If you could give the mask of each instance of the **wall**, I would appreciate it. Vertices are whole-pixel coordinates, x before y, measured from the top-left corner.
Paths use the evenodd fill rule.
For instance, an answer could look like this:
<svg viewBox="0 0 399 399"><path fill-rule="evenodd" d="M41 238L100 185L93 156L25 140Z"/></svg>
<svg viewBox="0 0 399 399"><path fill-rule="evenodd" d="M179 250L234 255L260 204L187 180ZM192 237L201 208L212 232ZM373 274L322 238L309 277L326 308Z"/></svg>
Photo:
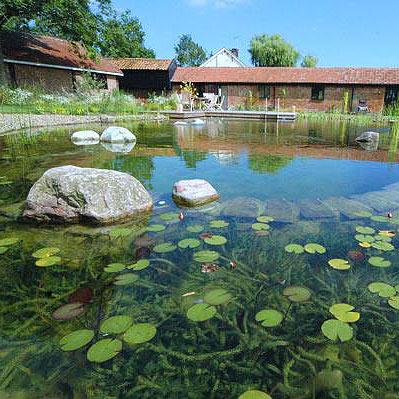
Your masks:
<svg viewBox="0 0 399 399"><path fill-rule="evenodd" d="M243 66L239 64L232 56L227 53L223 51L223 52L219 53L217 56L206 61L200 66L202 67L239 67Z"/></svg>
<svg viewBox="0 0 399 399"><path fill-rule="evenodd" d="M120 78L120 89L133 93L136 97L140 97L144 98L148 97L148 94L154 93L160 93L164 91L170 90L170 86L169 71L134 70L123 70L124 76Z"/></svg>
<svg viewBox="0 0 399 399"><path fill-rule="evenodd" d="M117 76L105 75L106 76L107 84L107 90L109 91L118 90L119 88L119 80Z"/></svg>

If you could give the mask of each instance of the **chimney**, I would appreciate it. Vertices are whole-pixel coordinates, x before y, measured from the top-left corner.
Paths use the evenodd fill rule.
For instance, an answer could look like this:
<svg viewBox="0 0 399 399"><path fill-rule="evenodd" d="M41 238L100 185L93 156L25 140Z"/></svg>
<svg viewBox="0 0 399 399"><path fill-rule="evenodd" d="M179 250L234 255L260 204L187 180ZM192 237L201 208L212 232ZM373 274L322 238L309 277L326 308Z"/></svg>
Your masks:
<svg viewBox="0 0 399 399"><path fill-rule="evenodd" d="M239 55L239 49L237 48L233 48L229 51L232 51L230 52L236 56L234 57L237 57L238 59Z"/></svg>

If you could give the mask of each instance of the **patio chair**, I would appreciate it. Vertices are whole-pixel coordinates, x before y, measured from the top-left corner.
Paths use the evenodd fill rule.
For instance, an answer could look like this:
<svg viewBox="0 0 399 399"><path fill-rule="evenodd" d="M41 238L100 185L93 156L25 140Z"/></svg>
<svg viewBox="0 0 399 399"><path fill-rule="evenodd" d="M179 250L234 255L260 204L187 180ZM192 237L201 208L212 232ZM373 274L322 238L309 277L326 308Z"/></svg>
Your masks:
<svg viewBox="0 0 399 399"><path fill-rule="evenodd" d="M218 96L216 94L210 93L205 93L204 92L204 97L208 99L208 102L204 104L205 108L205 111L215 111L217 107L218 100ZM206 94L206 97L205 95Z"/></svg>
<svg viewBox="0 0 399 399"><path fill-rule="evenodd" d="M185 107L189 109L191 111L193 111L194 100L190 94L185 92L184 92L179 95L178 95L180 103L183 107L183 111L185 108Z"/></svg>
<svg viewBox="0 0 399 399"><path fill-rule="evenodd" d="M224 99L225 101L225 96L219 97L218 95L217 97L217 101L215 105L215 110L224 111L223 107Z"/></svg>

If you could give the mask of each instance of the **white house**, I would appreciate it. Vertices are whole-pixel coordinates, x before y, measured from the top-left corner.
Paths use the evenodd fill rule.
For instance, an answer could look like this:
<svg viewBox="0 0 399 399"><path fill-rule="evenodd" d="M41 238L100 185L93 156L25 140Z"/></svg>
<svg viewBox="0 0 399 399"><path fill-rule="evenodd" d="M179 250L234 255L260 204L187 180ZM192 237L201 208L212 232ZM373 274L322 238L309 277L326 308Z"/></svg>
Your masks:
<svg viewBox="0 0 399 399"><path fill-rule="evenodd" d="M225 48L223 48L218 51L211 57L202 64L201 63L200 67L243 67L247 66L238 58L238 49L229 50Z"/></svg>

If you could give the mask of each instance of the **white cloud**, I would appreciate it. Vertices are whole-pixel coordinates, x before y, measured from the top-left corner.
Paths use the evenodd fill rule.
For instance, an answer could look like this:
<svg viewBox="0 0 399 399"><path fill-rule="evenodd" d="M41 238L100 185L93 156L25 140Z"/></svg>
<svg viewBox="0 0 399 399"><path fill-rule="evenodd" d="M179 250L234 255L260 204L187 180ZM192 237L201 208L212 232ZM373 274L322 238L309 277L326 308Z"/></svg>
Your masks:
<svg viewBox="0 0 399 399"><path fill-rule="evenodd" d="M201 7L209 5L213 5L217 8L223 8L232 7L248 2L248 0L188 0L188 3L193 6Z"/></svg>

